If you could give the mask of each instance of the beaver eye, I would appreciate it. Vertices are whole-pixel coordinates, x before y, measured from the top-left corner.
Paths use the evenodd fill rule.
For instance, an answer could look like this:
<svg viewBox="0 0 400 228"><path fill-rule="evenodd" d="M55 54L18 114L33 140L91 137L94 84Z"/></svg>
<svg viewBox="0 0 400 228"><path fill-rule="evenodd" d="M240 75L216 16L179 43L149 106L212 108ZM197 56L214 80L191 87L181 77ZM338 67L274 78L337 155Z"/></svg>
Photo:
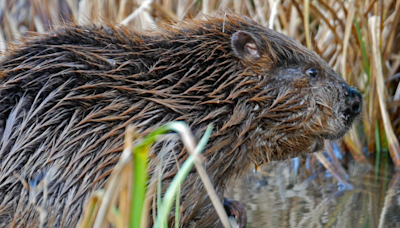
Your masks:
<svg viewBox="0 0 400 228"><path fill-rule="evenodd" d="M317 77L318 73L318 71L317 70L313 68L310 68L306 70L306 74L309 76L314 78Z"/></svg>

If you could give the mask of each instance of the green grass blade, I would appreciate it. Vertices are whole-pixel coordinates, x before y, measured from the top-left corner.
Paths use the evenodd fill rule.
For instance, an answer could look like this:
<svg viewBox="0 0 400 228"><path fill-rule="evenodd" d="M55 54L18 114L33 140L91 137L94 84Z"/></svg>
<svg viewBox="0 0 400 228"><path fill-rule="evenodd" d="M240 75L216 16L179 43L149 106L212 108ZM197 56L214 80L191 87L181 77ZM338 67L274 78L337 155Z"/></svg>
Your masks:
<svg viewBox="0 0 400 228"><path fill-rule="evenodd" d="M365 43L362 38L360 25L359 24L355 16L354 18L354 23L356 30L357 34L357 38L361 46L362 55L364 60L362 66L363 64L363 68L366 73L368 77L368 80L370 80L370 67L369 60L366 48Z"/></svg>
<svg viewBox="0 0 400 228"><path fill-rule="evenodd" d="M375 137L376 147L375 164L375 181L377 181L379 177L379 171L380 163L381 153L380 136L379 129L379 125L378 121L375 121Z"/></svg>
<svg viewBox="0 0 400 228"><path fill-rule="evenodd" d="M129 221L130 227L140 227L143 209L147 187L148 177L147 169L148 161L147 157L149 153L150 147L153 143L155 143L158 137L159 136L166 133L170 131L166 124L156 129L146 136L134 146L133 151L133 165L134 169L133 180L133 185L131 201L130 222Z"/></svg>
<svg viewBox="0 0 400 228"><path fill-rule="evenodd" d="M133 180L132 201L131 216L130 214L131 227L140 227L144 201L146 192L148 178L147 169L147 155L149 150L149 146L143 146L133 150L134 171Z"/></svg>
<svg viewBox="0 0 400 228"><path fill-rule="evenodd" d="M192 155L190 155L174 178L166 192L159 212L158 211L156 222L153 227L157 228L161 228L165 224L167 220L173 204L175 197L179 189L179 187L183 182L186 177L193 167L195 157ZM212 130L212 126L210 125L199 142L195 149L195 154L201 153L205 147L211 134ZM179 132L183 128L187 128L187 125L179 122L174 122L166 124L172 130Z"/></svg>

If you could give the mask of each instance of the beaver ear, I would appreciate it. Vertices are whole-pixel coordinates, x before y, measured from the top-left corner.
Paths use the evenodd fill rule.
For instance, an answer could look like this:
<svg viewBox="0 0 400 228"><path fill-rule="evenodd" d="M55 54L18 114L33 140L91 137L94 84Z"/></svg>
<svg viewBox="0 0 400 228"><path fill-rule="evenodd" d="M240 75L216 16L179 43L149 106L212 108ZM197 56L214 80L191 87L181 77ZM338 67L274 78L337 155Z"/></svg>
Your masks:
<svg viewBox="0 0 400 228"><path fill-rule="evenodd" d="M239 31L234 33L231 37L231 44L234 52L240 59L247 58L252 60L256 60L261 57L260 56L260 50L257 46L256 44L256 40L253 36L253 35L247 32L243 31Z"/></svg>

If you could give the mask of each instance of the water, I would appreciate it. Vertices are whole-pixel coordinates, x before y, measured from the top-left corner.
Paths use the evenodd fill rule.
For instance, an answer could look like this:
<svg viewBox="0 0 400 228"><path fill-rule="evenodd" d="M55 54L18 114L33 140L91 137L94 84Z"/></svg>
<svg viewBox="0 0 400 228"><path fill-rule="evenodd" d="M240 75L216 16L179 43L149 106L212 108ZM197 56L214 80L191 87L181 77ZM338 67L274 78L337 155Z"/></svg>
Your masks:
<svg viewBox="0 0 400 228"><path fill-rule="evenodd" d="M307 169L305 164L300 165L298 172L294 172L290 161L268 164L258 175L250 172L234 182L228 190L227 196L241 202L246 207L248 222L247 227L336 227L340 228L379 227L383 228L390 227L400 227L400 173L395 174L391 168L382 169L378 174L369 164L362 164L350 163L346 169L352 189L341 185L327 172L321 167L317 165L313 170Z"/></svg>

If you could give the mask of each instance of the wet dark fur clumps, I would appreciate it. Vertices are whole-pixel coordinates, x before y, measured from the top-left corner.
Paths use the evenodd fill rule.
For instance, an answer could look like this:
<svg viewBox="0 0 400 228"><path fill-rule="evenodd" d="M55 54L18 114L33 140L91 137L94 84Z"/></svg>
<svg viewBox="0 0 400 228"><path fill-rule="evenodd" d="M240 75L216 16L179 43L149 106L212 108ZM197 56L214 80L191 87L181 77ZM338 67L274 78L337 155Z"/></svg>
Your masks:
<svg viewBox="0 0 400 228"><path fill-rule="evenodd" d="M199 139L209 124L214 123L214 130L204 155L206 159L205 166L221 198L227 183L251 165L293 157L321 150L324 139L338 139L344 135L359 112L353 100L362 100L357 91L353 89L318 56L293 39L261 26L246 18L233 14L186 21L174 26L165 26L155 31L133 31L123 27L71 26L30 38L11 52L0 64L0 227L38 226L41 222L46 226L69 227L77 224L85 201L93 191L102 188L118 159L123 147L124 130L128 124L134 124L141 136L168 121L186 121ZM193 169L182 187L181 198L181 227L214 227L218 220L200 180ZM159 170L163 167L162 179L166 186L188 155L179 142L172 144L161 144L150 158L150 164L151 184L157 179ZM40 213L45 213L46 217L40 218Z"/></svg>

